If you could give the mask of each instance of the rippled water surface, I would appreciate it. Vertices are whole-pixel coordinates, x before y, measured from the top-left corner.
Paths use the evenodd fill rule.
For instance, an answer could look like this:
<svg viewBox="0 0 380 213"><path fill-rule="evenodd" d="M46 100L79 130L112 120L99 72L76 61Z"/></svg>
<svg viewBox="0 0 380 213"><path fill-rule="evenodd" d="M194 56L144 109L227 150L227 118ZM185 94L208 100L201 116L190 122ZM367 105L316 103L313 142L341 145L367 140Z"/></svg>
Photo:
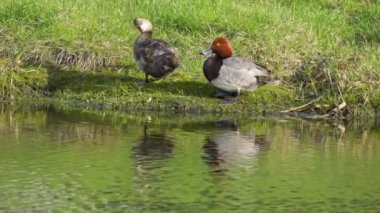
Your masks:
<svg viewBox="0 0 380 213"><path fill-rule="evenodd" d="M380 212L380 126L375 124L358 125L350 123L346 126L286 120L208 116L158 115L132 115L120 112L66 111L50 108L45 110L21 110L3 109L0 115L0 211L8 212L43 211L79 211L164 212L168 211L181 212L255 212L259 211L312 212L321 211L344 212Z"/></svg>

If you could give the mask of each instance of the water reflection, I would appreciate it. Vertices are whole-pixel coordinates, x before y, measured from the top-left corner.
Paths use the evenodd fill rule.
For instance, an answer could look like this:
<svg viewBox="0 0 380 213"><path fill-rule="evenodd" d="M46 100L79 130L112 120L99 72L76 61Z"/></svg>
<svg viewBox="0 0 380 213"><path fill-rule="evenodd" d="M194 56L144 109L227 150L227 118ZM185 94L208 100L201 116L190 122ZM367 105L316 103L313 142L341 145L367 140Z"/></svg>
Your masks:
<svg viewBox="0 0 380 213"><path fill-rule="evenodd" d="M212 167L214 172L218 172L222 171L227 170L226 165L255 158L259 151L264 148L268 146L269 142L265 138L265 136L257 136L253 130L240 130L236 122L231 120L220 120L215 123L215 131L207 138L203 147L205 155L203 156L204 162Z"/></svg>
<svg viewBox="0 0 380 213"><path fill-rule="evenodd" d="M380 209L378 196L380 190L378 166L380 162L380 128L378 124L352 125L345 126L345 131L326 122L312 123L301 121L238 118L222 120L216 116L166 116L152 116L148 122L146 116L136 116L123 112L84 111L47 108L33 111L0 111L0 212L46 211L53 209L59 211L79 212L83 211L116 212L180 212L185 209L197 212L223 212L230 211L249 212L253 210L288 212L307 210L328 212L345 211L365 212Z"/></svg>
<svg viewBox="0 0 380 213"><path fill-rule="evenodd" d="M118 128L113 128L107 125L100 121L94 121L90 122L86 118L86 114L75 111L69 111L64 113L51 109L47 112L46 119L46 126L47 132L52 142L59 143L75 142L76 143L88 143L92 144L101 143L111 143L120 139L122 134L122 130Z"/></svg>
<svg viewBox="0 0 380 213"><path fill-rule="evenodd" d="M162 160L169 157L172 153L174 145L173 140L167 136L164 132L149 131L149 128L145 125L143 128L143 136L139 140L137 144L134 148L134 153L136 158L138 162L157 160Z"/></svg>

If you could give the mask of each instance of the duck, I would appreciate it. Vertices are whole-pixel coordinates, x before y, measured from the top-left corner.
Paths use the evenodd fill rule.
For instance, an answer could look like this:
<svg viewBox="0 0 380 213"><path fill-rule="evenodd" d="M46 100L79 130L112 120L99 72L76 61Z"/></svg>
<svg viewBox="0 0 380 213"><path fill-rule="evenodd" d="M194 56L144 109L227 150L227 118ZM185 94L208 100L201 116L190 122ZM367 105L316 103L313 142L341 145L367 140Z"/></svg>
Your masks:
<svg viewBox="0 0 380 213"><path fill-rule="evenodd" d="M159 79L167 76L175 70L180 65L179 60L174 51L172 47L165 41L152 38L153 31L153 27L152 23L148 20L143 18L135 18L133 21L134 26L139 30L140 34L135 41L134 46L134 57L137 64L140 70L144 71L145 75L145 81L143 84L150 82L148 78L149 75L155 78L155 79Z"/></svg>
<svg viewBox="0 0 380 213"><path fill-rule="evenodd" d="M260 86L270 83L274 83L270 75L270 71L263 67L243 58L233 56L233 50L231 42L227 38L221 37L217 37L212 43L211 47L201 52L203 55L208 57L203 64L203 73L207 80L215 87L221 90L213 96L224 99L226 103L234 102L241 93L242 92L251 92Z"/></svg>
<svg viewBox="0 0 380 213"><path fill-rule="evenodd" d="M252 129L246 130L240 129L238 124L232 120L220 120L215 122L215 127L206 138L203 147L203 161L210 166L214 171L219 172L226 171L231 164L237 164L249 161L250 165L260 152L268 148L270 141L268 141L264 135L258 135Z"/></svg>

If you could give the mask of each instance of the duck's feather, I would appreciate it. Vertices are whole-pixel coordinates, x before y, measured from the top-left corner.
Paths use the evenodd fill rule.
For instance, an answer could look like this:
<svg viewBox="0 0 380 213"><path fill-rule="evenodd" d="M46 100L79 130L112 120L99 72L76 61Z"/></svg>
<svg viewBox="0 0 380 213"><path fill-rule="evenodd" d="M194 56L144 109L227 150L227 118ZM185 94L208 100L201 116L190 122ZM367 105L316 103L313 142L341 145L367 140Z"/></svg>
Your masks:
<svg viewBox="0 0 380 213"><path fill-rule="evenodd" d="M168 74L178 67L179 63L174 51L170 45L166 42L161 40L153 39L137 39L135 43L134 50L134 54L136 61L141 69L148 74L154 77L159 78L164 76Z"/></svg>
<svg viewBox="0 0 380 213"><path fill-rule="evenodd" d="M255 76L265 76L269 75L269 74L268 70L246 59L237 57L230 57L223 60L223 65L222 70L224 66L234 70L241 72L245 72L246 69L248 72L252 72Z"/></svg>
<svg viewBox="0 0 380 213"><path fill-rule="evenodd" d="M264 68L248 60L236 57L231 57L223 59L223 63L220 68L218 77L212 80L211 83L215 86L225 91L229 92L252 91L256 88L266 83L271 79L268 71Z"/></svg>

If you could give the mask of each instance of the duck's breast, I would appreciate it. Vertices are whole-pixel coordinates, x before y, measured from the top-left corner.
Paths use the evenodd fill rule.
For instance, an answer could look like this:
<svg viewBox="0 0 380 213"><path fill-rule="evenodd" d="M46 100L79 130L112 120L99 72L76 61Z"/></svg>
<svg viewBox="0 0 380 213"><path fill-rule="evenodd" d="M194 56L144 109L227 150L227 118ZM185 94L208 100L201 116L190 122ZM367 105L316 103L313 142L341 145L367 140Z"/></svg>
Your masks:
<svg viewBox="0 0 380 213"><path fill-rule="evenodd" d="M149 48L150 40L143 40L139 38L135 41L134 48L134 57L136 62L141 70L145 70L147 63L149 63Z"/></svg>
<svg viewBox="0 0 380 213"><path fill-rule="evenodd" d="M219 76L219 72L223 64L223 60L215 55L213 55L206 59L203 66L203 71L204 75L209 82L213 81L215 79Z"/></svg>

